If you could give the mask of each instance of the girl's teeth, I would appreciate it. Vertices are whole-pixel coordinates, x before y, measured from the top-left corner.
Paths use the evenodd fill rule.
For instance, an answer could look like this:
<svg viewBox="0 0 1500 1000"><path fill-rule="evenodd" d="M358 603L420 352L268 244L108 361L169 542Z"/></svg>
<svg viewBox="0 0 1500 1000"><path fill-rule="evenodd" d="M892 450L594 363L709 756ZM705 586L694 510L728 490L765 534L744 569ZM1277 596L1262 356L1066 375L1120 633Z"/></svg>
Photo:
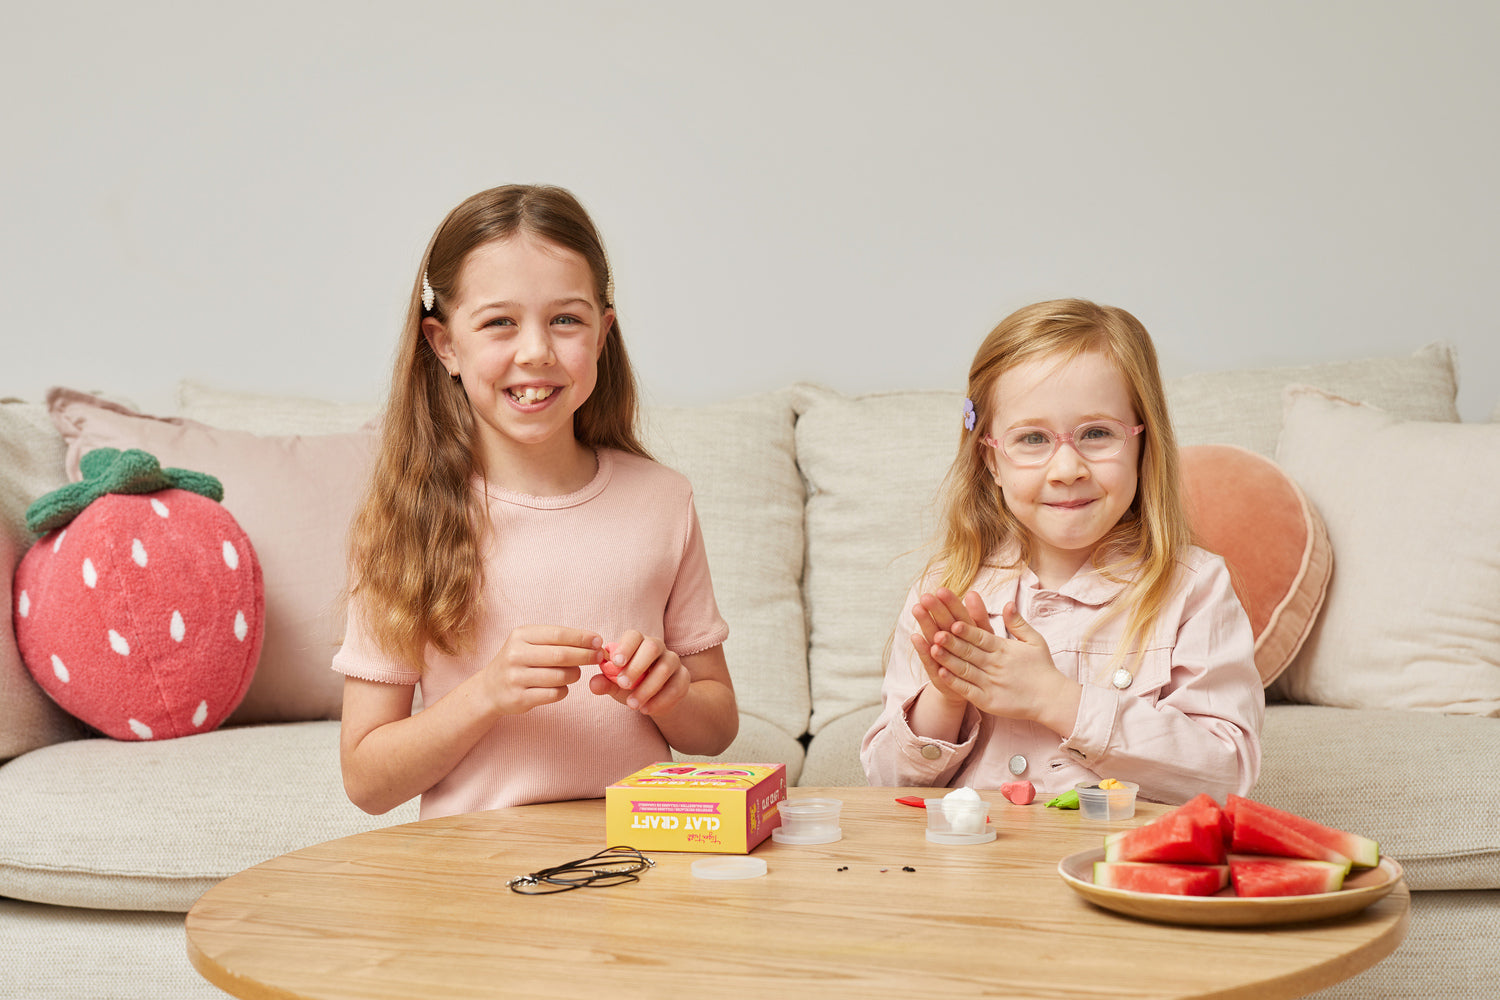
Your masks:
<svg viewBox="0 0 1500 1000"><path fill-rule="evenodd" d="M535 403L548 397L555 391L553 387L526 387L518 390L511 390L511 395L518 401L524 404Z"/></svg>

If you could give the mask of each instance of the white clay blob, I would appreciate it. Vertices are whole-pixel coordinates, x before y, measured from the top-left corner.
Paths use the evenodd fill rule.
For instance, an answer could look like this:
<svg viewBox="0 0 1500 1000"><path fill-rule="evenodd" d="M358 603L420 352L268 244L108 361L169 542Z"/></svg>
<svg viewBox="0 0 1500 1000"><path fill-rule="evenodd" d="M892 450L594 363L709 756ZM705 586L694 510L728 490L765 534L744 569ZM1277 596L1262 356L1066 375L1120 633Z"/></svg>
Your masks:
<svg viewBox="0 0 1500 1000"><path fill-rule="evenodd" d="M943 797L943 811L951 832L955 834L977 834L983 832L985 823L983 810L965 806L964 803L976 803L981 801L978 791L970 787L961 787Z"/></svg>

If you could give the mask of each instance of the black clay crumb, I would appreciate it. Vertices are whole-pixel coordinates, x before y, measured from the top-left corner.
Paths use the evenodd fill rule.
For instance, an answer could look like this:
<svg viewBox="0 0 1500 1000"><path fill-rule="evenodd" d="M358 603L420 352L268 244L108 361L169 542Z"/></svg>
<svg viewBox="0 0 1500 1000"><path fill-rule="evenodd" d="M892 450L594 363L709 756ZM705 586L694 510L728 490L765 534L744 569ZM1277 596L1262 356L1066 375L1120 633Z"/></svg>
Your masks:
<svg viewBox="0 0 1500 1000"><path fill-rule="evenodd" d="M911 866L903 866L902 870L906 872L914 872L917 870Z"/></svg>

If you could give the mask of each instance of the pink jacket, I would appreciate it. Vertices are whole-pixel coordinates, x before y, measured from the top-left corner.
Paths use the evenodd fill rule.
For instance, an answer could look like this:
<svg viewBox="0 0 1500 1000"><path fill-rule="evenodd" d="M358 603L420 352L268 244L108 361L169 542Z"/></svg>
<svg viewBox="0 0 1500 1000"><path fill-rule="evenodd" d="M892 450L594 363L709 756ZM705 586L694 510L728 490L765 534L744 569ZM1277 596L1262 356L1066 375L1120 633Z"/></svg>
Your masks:
<svg viewBox="0 0 1500 1000"><path fill-rule="evenodd" d="M1043 590L1031 570L986 568L974 585L993 614L1013 599L1022 617L1047 640L1056 668L1085 687L1073 732L1060 735L1034 723L987 715L970 705L957 744L915 736L908 726L908 710L927 679L908 637L917 630L912 610L922 591L936 586L932 575L912 589L898 622L882 689L883 711L862 741L861 760L871 785L996 788L1005 781L1031 780L1041 798L1050 798L1084 781L1107 777L1139 782L1141 797L1176 804L1204 791L1221 800L1228 793L1247 794L1258 778L1265 694L1253 660L1254 642L1249 621L1232 588L1227 568L1221 558L1194 546L1181 564L1180 584L1158 620L1142 659L1124 659L1134 678L1123 691L1110 682L1118 663L1110 660L1125 630L1128 614L1120 614L1089 633L1124 587L1085 567L1058 591Z"/></svg>

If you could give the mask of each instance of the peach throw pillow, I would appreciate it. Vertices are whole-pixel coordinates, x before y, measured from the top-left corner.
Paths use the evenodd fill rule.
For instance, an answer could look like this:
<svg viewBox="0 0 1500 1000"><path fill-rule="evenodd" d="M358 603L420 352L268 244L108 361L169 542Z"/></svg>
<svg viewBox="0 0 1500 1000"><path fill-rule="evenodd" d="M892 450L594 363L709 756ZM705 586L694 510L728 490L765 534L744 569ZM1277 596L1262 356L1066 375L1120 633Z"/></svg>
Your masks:
<svg viewBox="0 0 1500 1000"><path fill-rule="evenodd" d="M1268 685L1286 669L1308 636L1324 600L1332 570L1332 551L1324 523L1296 483L1275 463L1257 453L1231 445L1198 445L1181 449L1183 493L1197 543L1224 558L1255 635L1255 660L1264 685Z"/></svg>

